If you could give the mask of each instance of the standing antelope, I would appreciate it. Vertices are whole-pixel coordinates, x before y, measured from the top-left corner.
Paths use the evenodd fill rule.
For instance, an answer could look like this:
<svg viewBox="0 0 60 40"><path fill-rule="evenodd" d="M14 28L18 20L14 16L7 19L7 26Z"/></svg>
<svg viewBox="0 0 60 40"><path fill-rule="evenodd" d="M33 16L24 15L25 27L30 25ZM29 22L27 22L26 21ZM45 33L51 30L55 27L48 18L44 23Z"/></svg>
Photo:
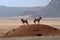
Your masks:
<svg viewBox="0 0 60 40"><path fill-rule="evenodd" d="M39 17L34 19L34 23L38 22L39 23L42 18L41 16L37 16Z"/></svg>
<svg viewBox="0 0 60 40"><path fill-rule="evenodd" d="M24 24L24 23L28 24L28 20L21 19L22 23Z"/></svg>

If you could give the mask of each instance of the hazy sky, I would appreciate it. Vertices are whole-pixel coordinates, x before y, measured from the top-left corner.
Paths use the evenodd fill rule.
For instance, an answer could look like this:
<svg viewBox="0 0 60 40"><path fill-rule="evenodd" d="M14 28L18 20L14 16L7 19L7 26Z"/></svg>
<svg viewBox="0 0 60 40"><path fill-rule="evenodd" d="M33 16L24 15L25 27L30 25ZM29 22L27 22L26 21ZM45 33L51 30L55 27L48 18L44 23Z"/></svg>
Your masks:
<svg viewBox="0 0 60 40"><path fill-rule="evenodd" d="M0 0L0 6L5 6L3 5L7 6L11 6L20 7L29 7L40 6L44 6L48 4L51 0Z"/></svg>

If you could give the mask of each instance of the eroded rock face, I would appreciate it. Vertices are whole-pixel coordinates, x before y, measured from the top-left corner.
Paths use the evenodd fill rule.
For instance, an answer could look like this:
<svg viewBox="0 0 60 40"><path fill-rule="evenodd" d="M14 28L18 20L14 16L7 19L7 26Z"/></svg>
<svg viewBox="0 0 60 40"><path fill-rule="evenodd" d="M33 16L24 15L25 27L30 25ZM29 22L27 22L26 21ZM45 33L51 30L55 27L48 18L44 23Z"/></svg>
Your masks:
<svg viewBox="0 0 60 40"><path fill-rule="evenodd" d="M50 17L60 17L60 0L51 0L51 1L41 12L42 14L46 14L43 16Z"/></svg>

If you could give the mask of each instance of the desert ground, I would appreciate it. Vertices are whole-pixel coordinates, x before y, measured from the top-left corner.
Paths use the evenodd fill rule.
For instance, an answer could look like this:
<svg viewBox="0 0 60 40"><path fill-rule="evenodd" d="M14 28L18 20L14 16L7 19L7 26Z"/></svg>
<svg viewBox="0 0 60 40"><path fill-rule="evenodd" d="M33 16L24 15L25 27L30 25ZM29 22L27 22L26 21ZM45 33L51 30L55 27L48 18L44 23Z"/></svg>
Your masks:
<svg viewBox="0 0 60 40"><path fill-rule="evenodd" d="M35 37L19 37L7 38L0 38L0 40L60 40L60 37L58 36L47 36L43 37L45 36L39 37L33 36Z"/></svg>
<svg viewBox="0 0 60 40"><path fill-rule="evenodd" d="M13 29L20 27L22 25L23 25L20 19L23 18L28 19L29 24L34 24L33 21L34 18L31 18L29 14L28 16L24 16L14 17L10 17L0 18L0 34L1 36L5 34L7 32ZM40 23L40 24L44 24L49 25L56 28L60 29L60 18L43 18ZM31 19L31 20L30 21L30 19ZM36 22L36 24L37 24L37 23Z"/></svg>
<svg viewBox="0 0 60 40"><path fill-rule="evenodd" d="M4 31L4 32L7 32L5 30L10 30L14 28L18 28L20 25L23 25L21 21L21 18L25 18L25 19L28 19L29 24L34 24L33 21L34 18L32 18L30 17L31 15L28 15L28 16L18 16L18 17L5 17L5 18L0 18L0 28L2 31L0 31L0 32L3 32ZM59 25L60 26L60 18L43 18L41 21L41 22L40 22L41 24L46 24L57 28L60 29ZM29 19L28 18L29 18ZM3 29L3 30L2 29Z"/></svg>

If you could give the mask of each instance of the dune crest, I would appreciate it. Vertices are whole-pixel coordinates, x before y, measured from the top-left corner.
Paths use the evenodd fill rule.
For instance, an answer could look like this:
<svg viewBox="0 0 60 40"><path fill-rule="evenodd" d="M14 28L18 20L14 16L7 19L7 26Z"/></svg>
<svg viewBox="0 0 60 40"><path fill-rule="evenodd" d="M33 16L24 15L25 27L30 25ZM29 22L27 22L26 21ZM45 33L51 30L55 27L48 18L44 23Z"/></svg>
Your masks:
<svg viewBox="0 0 60 40"><path fill-rule="evenodd" d="M32 24L28 25L23 25L16 29L14 29L11 31L6 33L3 37L16 37L29 36L59 36L60 34L60 30L56 28L52 27L48 25L42 24Z"/></svg>

